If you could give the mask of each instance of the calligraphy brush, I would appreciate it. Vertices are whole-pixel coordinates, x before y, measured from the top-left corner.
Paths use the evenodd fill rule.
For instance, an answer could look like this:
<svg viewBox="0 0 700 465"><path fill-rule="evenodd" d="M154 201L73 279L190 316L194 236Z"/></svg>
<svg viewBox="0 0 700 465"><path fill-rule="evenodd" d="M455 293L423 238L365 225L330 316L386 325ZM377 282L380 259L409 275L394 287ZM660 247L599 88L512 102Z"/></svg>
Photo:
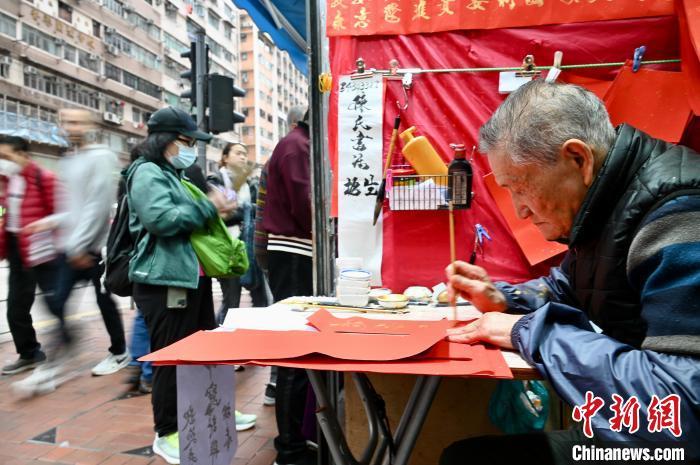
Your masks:
<svg viewBox="0 0 700 465"><path fill-rule="evenodd" d="M450 258L452 266L453 274L455 269L456 256L455 233L454 220L454 216L453 201L450 199L448 206L449 206L449 228L450 250ZM455 326L457 323L457 307L456 303L457 299L456 294L453 294L452 298L450 303L452 307L453 318Z"/></svg>
<svg viewBox="0 0 700 465"><path fill-rule="evenodd" d="M382 178L382 181L378 191L375 206L373 220L373 225L376 225L380 212L381 214L383 202L385 198L386 180L387 171L391 165L392 157L400 123L400 115L397 115L394 121L394 125L390 140L390 142Z"/></svg>

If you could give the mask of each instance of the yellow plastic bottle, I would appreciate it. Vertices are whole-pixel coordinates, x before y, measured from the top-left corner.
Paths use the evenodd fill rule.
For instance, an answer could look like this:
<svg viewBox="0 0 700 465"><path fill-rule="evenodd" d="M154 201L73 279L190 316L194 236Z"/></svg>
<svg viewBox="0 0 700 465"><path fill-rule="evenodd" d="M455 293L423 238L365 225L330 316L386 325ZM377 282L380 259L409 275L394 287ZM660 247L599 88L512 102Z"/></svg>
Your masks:
<svg viewBox="0 0 700 465"><path fill-rule="evenodd" d="M419 175L434 175L445 176L445 178L437 178L436 182L443 184L447 183L448 168L442 159L438 154L428 139L424 136L414 136L415 127L410 127L401 133L400 136L404 145L402 151L405 157L414 168Z"/></svg>

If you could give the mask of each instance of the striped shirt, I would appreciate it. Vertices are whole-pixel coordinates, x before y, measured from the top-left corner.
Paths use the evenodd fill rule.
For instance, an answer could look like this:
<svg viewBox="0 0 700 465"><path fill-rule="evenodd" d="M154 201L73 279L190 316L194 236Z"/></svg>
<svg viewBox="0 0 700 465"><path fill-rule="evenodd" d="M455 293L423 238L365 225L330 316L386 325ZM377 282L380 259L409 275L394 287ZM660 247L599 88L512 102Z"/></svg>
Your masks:
<svg viewBox="0 0 700 465"><path fill-rule="evenodd" d="M269 234L268 237L267 250L270 251L293 253L305 256L312 257L313 253L312 240L308 239L299 238L279 235Z"/></svg>

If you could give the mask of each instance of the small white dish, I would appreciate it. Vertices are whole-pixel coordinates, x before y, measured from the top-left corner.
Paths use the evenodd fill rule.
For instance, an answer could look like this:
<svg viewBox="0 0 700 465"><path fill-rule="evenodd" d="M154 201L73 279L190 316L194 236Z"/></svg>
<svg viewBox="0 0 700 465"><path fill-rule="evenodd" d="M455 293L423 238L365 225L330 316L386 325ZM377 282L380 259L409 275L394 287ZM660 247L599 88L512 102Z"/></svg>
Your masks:
<svg viewBox="0 0 700 465"><path fill-rule="evenodd" d="M377 299L380 305L385 308L390 309L398 309L406 307L408 304L408 299L405 295L401 294L390 294L386 295L380 296Z"/></svg>
<svg viewBox="0 0 700 465"><path fill-rule="evenodd" d="M369 285L364 283L346 282L339 282L336 286L336 294L368 294L369 296L370 290Z"/></svg>
<svg viewBox="0 0 700 465"><path fill-rule="evenodd" d="M368 271L360 269L345 269L340 271L339 280L366 281L370 281L371 277L371 273Z"/></svg>
<svg viewBox="0 0 700 465"><path fill-rule="evenodd" d="M362 307L366 306L369 302L369 294L339 294L338 297L338 301L340 305L358 307Z"/></svg>

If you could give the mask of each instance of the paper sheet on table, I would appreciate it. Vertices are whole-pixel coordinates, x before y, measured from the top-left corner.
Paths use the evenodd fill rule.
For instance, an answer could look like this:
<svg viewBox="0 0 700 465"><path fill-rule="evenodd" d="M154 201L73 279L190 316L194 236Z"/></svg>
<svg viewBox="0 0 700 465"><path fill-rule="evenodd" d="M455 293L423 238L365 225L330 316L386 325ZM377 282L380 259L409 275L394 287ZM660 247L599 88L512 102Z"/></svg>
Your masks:
<svg viewBox="0 0 700 465"><path fill-rule="evenodd" d="M527 220L523 220L518 217L515 211L510 193L496 183L494 175L491 173L484 177L484 182L497 205L516 241L530 264L535 265L559 254L564 252L568 249L565 245L554 242L547 241L534 224Z"/></svg>
<svg viewBox="0 0 700 465"><path fill-rule="evenodd" d="M242 329L276 330L279 331L289 330L314 331L314 329L307 324L307 318L311 313L296 311L292 310L288 305L277 304L272 306L264 308L238 308L232 309L228 312L225 320L220 330L227 331L241 328Z"/></svg>
<svg viewBox="0 0 700 465"><path fill-rule="evenodd" d="M630 65L625 65L619 72L607 93L604 100L613 124L617 125L627 123L647 133L653 137L675 143L679 142L689 121L691 114L685 83L685 76L681 72L660 71L642 67L635 73Z"/></svg>
<svg viewBox="0 0 700 465"><path fill-rule="evenodd" d="M236 360L277 359L293 358L315 353L320 353L336 358L350 360L396 360L410 357L428 349L446 336L446 330L453 324L445 319L417 332L405 335L342 333L298 331L273 331L240 329L230 332L198 332L165 348L140 359L146 361L206 362Z"/></svg>
<svg viewBox="0 0 700 465"><path fill-rule="evenodd" d="M177 407L181 465L197 465L204 463L211 465L227 465L231 463L237 449L237 436L235 428L235 375L233 366L208 366L186 365L177 367Z"/></svg>
<svg viewBox="0 0 700 465"><path fill-rule="evenodd" d="M422 321L420 320L404 320L394 319L390 320L372 319L357 316L346 318L340 318L333 315L325 309L320 309L307 318L309 324L322 332L368 334L415 335L420 336L421 333L438 327L438 331L446 327L445 320ZM451 322L447 327L452 326Z"/></svg>

